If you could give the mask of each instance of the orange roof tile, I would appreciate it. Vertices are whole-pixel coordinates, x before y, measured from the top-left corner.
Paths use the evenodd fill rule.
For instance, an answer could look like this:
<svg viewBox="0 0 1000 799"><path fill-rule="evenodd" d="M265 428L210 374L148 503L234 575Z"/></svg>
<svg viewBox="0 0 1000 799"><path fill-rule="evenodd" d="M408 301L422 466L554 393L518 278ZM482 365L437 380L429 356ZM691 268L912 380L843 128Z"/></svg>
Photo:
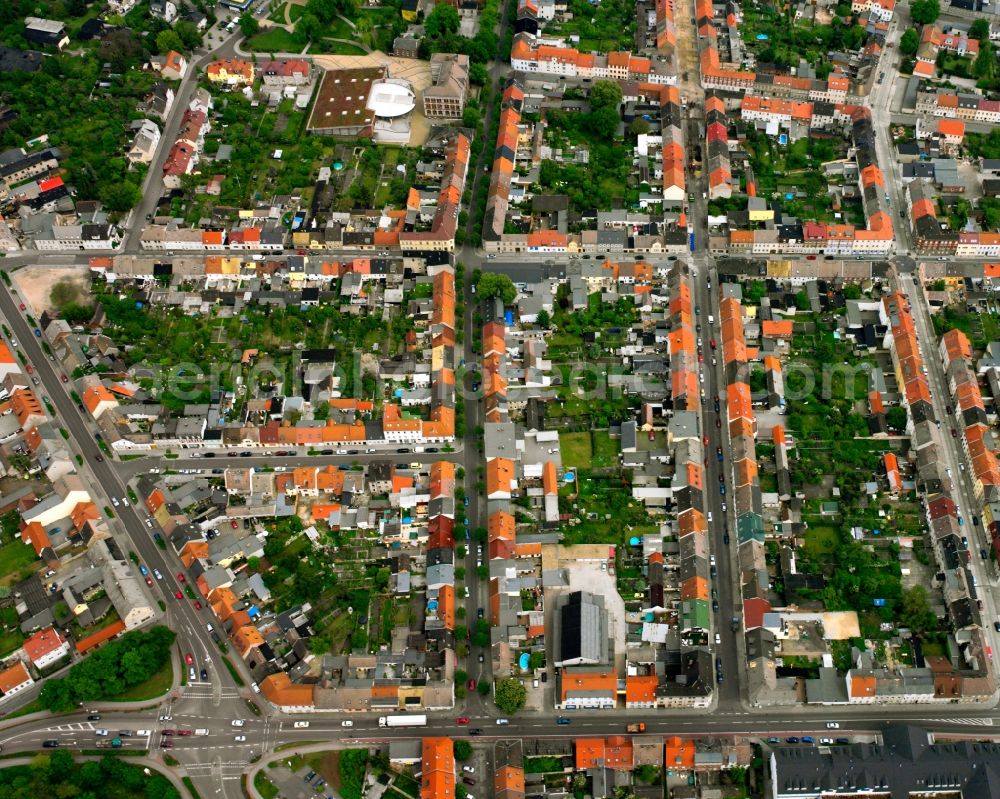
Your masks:
<svg viewBox="0 0 1000 799"><path fill-rule="evenodd" d="M21 661L17 661L14 665L0 673L0 694L7 694L22 685L31 682L32 678L24 665Z"/></svg>
<svg viewBox="0 0 1000 799"><path fill-rule="evenodd" d="M422 740L420 799L453 799L455 792L455 762L453 741L446 737L427 737Z"/></svg>
<svg viewBox="0 0 1000 799"><path fill-rule="evenodd" d="M114 638L126 629L125 623L119 620L104 628L80 640L76 644L76 649L79 654L83 654L105 642Z"/></svg>
<svg viewBox="0 0 1000 799"><path fill-rule="evenodd" d="M278 672L267 677L259 683L262 695L273 704L281 706L314 706L312 685L293 684L286 672Z"/></svg>

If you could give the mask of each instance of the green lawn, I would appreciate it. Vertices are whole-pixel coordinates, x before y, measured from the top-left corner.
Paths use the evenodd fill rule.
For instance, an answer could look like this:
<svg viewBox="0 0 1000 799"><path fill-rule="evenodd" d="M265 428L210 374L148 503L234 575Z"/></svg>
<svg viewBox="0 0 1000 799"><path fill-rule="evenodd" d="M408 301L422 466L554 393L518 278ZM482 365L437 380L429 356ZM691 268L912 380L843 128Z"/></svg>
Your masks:
<svg viewBox="0 0 1000 799"><path fill-rule="evenodd" d="M834 552L839 544L839 535L836 528L827 526L816 526L810 525L806 532L805 549L808 555L812 558L819 559Z"/></svg>
<svg viewBox="0 0 1000 799"><path fill-rule="evenodd" d="M140 701L160 697L169 691L172 685L173 679L172 665L169 658L163 668L146 681L136 685L117 696L109 699L108 701Z"/></svg>
<svg viewBox="0 0 1000 799"><path fill-rule="evenodd" d="M281 28L275 28L259 33L246 42L248 49L255 52L273 53L284 52L298 52L302 51L302 46L294 36Z"/></svg>
<svg viewBox="0 0 1000 799"><path fill-rule="evenodd" d="M325 39L320 48L314 47L309 48L311 53L323 53L345 55L366 55L368 51L361 47L342 41L334 41L331 39Z"/></svg>
<svg viewBox="0 0 1000 799"><path fill-rule="evenodd" d="M592 445L592 464L594 468L608 467L612 467L617 465L620 448L620 440L611 438L607 431L595 431L591 433Z"/></svg>
<svg viewBox="0 0 1000 799"><path fill-rule="evenodd" d="M37 556L32 546L23 542L19 538L0 546L0 585L9 585L18 580L22 571L37 561Z"/></svg>
<svg viewBox="0 0 1000 799"><path fill-rule="evenodd" d="M560 433L560 445L563 464L564 468L590 469L592 466L593 452L590 432L573 432L571 433Z"/></svg>
<svg viewBox="0 0 1000 799"><path fill-rule="evenodd" d="M20 647L25 638L18 627L0 630L0 658L5 657Z"/></svg>

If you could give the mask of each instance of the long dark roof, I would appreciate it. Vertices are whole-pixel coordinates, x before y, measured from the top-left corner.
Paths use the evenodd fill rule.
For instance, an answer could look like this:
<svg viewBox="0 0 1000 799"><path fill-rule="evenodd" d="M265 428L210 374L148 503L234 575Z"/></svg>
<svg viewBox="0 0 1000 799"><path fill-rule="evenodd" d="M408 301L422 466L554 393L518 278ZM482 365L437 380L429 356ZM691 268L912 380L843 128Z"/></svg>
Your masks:
<svg viewBox="0 0 1000 799"><path fill-rule="evenodd" d="M886 793L893 799L906 799L915 794L929 792L952 792L978 799L1000 799L1000 744L968 741L931 744L926 731L918 727L901 725L888 728L883 736L884 744L858 744L831 746L779 746L774 749L774 778L777 797L807 797L836 794L853 795L866 792Z"/></svg>

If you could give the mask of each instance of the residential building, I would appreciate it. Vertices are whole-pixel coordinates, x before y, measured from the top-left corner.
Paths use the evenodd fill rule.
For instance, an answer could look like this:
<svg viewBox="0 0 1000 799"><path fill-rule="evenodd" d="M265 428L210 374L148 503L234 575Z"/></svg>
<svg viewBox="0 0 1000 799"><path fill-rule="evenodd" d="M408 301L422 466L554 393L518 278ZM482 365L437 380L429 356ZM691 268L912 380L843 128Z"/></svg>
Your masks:
<svg viewBox="0 0 1000 799"><path fill-rule="evenodd" d="M461 119L464 111L469 83L469 59L467 55L457 54L435 53L431 59L431 76L432 84L423 90L423 106L425 116L429 118Z"/></svg>
<svg viewBox="0 0 1000 799"><path fill-rule="evenodd" d="M71 651L67 640L52 626L35 633L23 642L22 648L25 654L33 665L40 671L70 655Z"/></svg>

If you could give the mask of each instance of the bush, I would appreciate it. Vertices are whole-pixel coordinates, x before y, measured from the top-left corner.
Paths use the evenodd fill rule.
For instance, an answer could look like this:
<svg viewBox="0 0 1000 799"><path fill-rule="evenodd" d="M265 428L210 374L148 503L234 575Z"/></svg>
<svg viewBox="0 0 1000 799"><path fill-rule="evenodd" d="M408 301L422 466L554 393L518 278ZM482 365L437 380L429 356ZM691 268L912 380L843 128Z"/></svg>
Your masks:
<svg viewBox="0 0 1000 799"><path fill-rule="evenodd" d="M340 785L340 793L343 799L361 799L362 791L368 760L368 751L364 749L350 749L341 751L339 761Z"/></svg>

